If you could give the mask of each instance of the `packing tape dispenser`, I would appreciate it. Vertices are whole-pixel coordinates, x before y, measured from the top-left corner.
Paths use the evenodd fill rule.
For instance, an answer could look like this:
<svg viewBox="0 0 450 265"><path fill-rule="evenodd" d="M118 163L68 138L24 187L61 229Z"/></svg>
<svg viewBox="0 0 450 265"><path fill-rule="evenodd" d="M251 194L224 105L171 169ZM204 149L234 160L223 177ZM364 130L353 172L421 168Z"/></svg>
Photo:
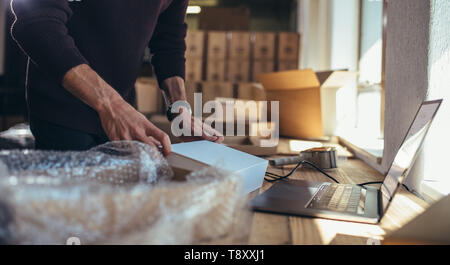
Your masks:
<svg viewBox="0 0 450 265"><path fill-rule="evenodd" d="M322 169L330 169L337 168L337 152L336 148L332 147L321 147L319 148L314 148L303 151L297 156L270 159L269 162L271 166L280 166L296 164L300 162L305 160L310 162L314 164Z"/></svg>

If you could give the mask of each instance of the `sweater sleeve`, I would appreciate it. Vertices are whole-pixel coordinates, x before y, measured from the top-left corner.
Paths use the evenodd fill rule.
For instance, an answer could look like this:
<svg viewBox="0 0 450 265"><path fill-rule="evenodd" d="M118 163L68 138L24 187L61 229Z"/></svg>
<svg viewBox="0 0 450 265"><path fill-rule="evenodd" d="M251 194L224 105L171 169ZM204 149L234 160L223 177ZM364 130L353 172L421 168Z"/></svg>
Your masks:
<svg viewBox="0 0 450 265"><path fill-rule="evenodd" d="M67 0L11 0L10 6L15 19L11 29L11 36L22 50L40 70L55 78L58 82L62 82L64 75L71 69L81 64L88 64L87 60L85 59L77 48L72 37L69 34L66 25L72 14Z"/></svg>
<svg viewBox="0 0 450 265"><path fill-rule="evenodd" d="M153 55L152 61L159 84L160 84L166 79L174 76L178 76L185 79L185 57L186 45L185 40L187 28L185 21L186 11L188 3L188 0L174 0L170 6L159 16L155 31L150 42L150 50Z"/></svg>

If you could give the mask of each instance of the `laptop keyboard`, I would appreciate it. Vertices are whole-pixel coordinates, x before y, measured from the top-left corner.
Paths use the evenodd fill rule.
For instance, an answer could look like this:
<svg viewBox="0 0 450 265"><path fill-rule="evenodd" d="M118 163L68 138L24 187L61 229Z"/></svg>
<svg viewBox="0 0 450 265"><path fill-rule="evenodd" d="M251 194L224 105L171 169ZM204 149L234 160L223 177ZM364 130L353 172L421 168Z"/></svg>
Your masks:
<svg viewBox="0 0 450 265"><path fill-rule="evenodd" d="M307 207L308 208L329 210L333 211L353 213L364 214L365 190L358 186L352 185L334 184L328 185L322 185L316 193Z"/></svg>

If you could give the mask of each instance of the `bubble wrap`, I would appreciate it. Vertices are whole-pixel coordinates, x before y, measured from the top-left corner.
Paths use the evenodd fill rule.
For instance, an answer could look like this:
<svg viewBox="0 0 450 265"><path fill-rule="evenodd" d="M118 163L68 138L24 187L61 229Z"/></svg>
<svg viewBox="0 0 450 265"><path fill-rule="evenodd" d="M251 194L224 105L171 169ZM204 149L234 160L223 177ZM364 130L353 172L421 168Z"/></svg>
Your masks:
<svg viewBox="0 0 450 265"><path fill-rule="evenodd" d="M35 140L30 130L29 125L25 124L19 124L12 127L6 131L0 132L0 149L34 149Z"/></svg>
<svg viewBox="0 0 450 265"><path fill-rule="evenodd" d="M0 152L0 243L17 244L65 244L68 239L76 237L84 244L194 244L212 241L231 234L236 221L237 212L241 207L241 178L211 167L182 177L174 177L174 173L167 162L157 150L151 147L137 142L126 141L108 143L85 152L63 152L14 150Z"/></svg>

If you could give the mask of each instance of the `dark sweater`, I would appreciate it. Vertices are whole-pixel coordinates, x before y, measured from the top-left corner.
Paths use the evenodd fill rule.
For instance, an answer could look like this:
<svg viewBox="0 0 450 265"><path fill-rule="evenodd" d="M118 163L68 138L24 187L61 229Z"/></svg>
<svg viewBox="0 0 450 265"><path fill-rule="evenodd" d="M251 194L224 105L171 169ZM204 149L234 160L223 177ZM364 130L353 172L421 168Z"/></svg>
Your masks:
<svg viewBox="0 0 450 265"><path fill-rule="evenodd" d="M174 76L185 77L185 40L186 31L185 16L188 0L12 0L11 6L16 18L11 30L12 36L29 58L29 65L27 73L27 99L30 115L60 125L94 134L104 134L98 114L94 110L71 94L61 86L64 75L75 66L82 64L88 64L109 84L121 94L126 101L133 103L135 94L134 87L141 64L141 60L146 46L150 44L150 49L153 54L152 62L159 82Z"/></svg>

